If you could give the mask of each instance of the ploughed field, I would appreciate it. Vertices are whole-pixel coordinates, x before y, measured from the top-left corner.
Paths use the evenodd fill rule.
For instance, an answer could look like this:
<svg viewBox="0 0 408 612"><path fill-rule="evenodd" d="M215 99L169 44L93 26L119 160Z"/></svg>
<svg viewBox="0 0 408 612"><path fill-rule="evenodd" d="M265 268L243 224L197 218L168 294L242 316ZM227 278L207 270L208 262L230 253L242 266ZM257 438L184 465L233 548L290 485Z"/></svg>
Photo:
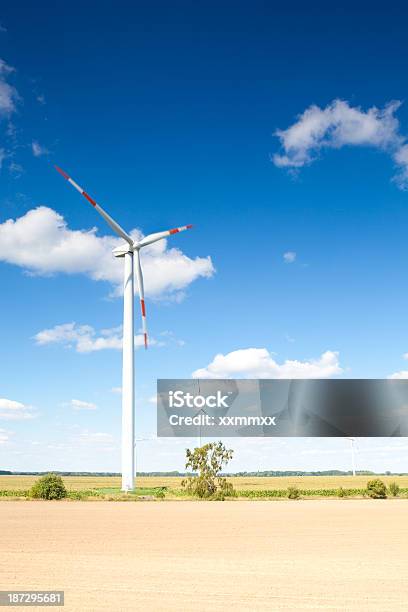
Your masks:
<svg viewBox="0 0 408 612"><path fill-rule="evenodd" d="M279 490L286 489L291 486L296 486L300 489L312 490L327 489L338 489L342 487L346 489L364 489L368 481L377 476L315 476L281 477L233 477L229 478L236 490L248 491L265 490ZM74 476L68 476L63 479L68 490L77 491L95 489L116 489L121 487L121 481L119 477L85 476L80 477ZM137 488L146 489L161 487L167 487L168 492L181 490L182 477L138 477L136 481ZM39 476L0 476L0 490L28 490ZM381 476L379 478L384 481L387 486L392 482L398 483L401 488L408 488L408 476Z"/></svg>
<svg viewBox="0 0 408 612"><path fill-rule="evenodd" d="M260 610L324 610L393 612L407 609L408 525L406 500L314 500L305 501L284 500L279 503L217 502L152 503L43 501L32 502L12 501L0 504L1 545L0 564L0 582L2 590L65 590L65 611L121 610L188 611Z"/></svg>

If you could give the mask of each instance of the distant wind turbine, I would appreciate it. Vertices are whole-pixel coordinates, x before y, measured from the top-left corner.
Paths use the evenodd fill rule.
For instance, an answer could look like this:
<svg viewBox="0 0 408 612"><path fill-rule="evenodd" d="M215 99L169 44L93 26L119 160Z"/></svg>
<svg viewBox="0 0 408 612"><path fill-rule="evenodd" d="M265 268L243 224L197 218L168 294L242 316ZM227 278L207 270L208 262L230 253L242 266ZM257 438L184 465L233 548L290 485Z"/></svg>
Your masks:
<svg viewBox="0 0 408 612"><path fill-rule="evenodd" d="M345 438L350 441L351 445L352 465L352 471L354 477L356 475L355 462L355 438L351 437Z"/></svg>
<svg viewBox="0 0 408 612"><path fill-rule="evenodd" d="M102 207L64 171L55 165L58 172L88 201L105 220L114 232L126 242L113 250L114 257L124 257L124 304L123 327L123 359L122 382L122 491L130 491L134 489L134 467L135 463L134 438L134 398L135 394L134 383L134 261L135 259L136 275L141 308L142 326L145 349L148 345L143 277L140 259L140 252L142 248L171 235L192 228L190 225L148 235L139 241L135 241Z"/></svg>

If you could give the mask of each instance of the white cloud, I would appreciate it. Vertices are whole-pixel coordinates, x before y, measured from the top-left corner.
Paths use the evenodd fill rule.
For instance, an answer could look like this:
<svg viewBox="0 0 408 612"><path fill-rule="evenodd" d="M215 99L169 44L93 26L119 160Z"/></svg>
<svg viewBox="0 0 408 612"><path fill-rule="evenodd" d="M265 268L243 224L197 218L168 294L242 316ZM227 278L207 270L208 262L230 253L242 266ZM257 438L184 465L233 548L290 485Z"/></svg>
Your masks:
<svg viewBox="0 0 408 612"><path fill-rule="evenodd" d="M93 432L85 431L80 433L78 439L83 442L102 443L110 442L109 443L113 442L113 437L111 434L103 432Z"/></svg>
<svg viewBox="0 0 408 612"><path fill-rule="evenodd" d="M38 143L38 141L33 141L31 146L32 148L32 152L35 157L39 157L43 155L47 155L49 153L48 149L47 149Z"/></svg>
<svg viewBox="0 0 408 612"><path fill-rule="evenodd" d="M111 390L111 392L117 394L121 395L122 393L122 387L120 386L116 387L113 387Z"/></svg>
<svg viewBox="0 0 408 612"><path fill-rule="evenodd" d="M33 407L14 400L12 400L5 398L0 398L0 420L25 420L34 418Z"/></svg>
<svg viewBox="0 0 408 612"><path fill-rule="evenodd" d="M297 255L296 252L292 251L288 251L283 254L283 258L285 263L294 263L296 259Z"/></svg>
<svg viewBox="0 0 408 612"><path fill-rule="evenodd" d="M72 399L69 404L73 409L78 410L96 410L97 408L96 404L89 402L76 399Z"/></svg>
<svg viewBox="0 0 408 612"><path fill-rule="evenodd" d="M115 441L112 435L108 433L102 432L89 432L88 430L84 430L71 440L71 444L74 448L76 446L90 449L95 446L99 451L108 452L114 450L115 446Z"/></svg>
<svg viewBox="0 0 408 612"><path fill-rule="evenodd" d="M57 451L59 455L64 455L68 456L73 454L76 455L79 453L91 453L95 451L95 449L99 452L110 452L116 449L116 442L114 438L111 434L103 432L92 432L88 430L81 429L76 426L77 431L74 434L63 441L59 441L53 442L47 445L47 448L51 450Z"/></svg>
<svg viewBox="0 0 408 612"><path fill-rule="evenodd" d="M408 379L408 370L402 370L391 374L386 378L390 379ZM408 360L408 353L404 353L401 357L405 360Z"/></svg>
<svg viewBox="0 0 408 612"><path fill-rule="evenodd" d="M21 410L25 408L25 405L19 402L12 400L11 400L4 398L0 398L0 409L13 410Z"/></svg>
<svg viewBox="0 0 408 612"><path fill-rule="evenodd" d="M122 294L123 272L123 260L113 257L112 250L124 241L113 236L98 236L96 227L90 230L70 230L63 217L55 211L47 207L42 206L30 210L24 215L15 220L9 219L0 225L0 260L19 266L33 274L48 275L56 273L83 274L96 281L107 281L113 285L115 295ZM142 262L145 280L145 292L149 297L171 296L177 299L191 282L199 278L212 276L214 269L210 257L202 257L190 258L177 248L167 248L167 241L163 240L143 249ZM139 230L134 230L130 233L136 239L140 239L142 235Z"/></svg>
<svg viewBox="0 0 408 612"><path fill-rule="evenodd" d="M192 373L192 378L295 378L326 378L340 374L344 371L340 366L338 352L332 351L326 351L317 359L312 359L308 361L287 360L280 364L275 361L269 351L264 348L248 348L233 351L225 355L221 354L216 355L211 363L204 368L199 369Z"/></svg>
<svg viewBox="0 0 408 612"><path fill-rule="evenodd" d="M387 377L389 379L408 379L408 370L402 370L392 374Z"/></svg>
<svg viewBox="0 0 408 612"><path fill-rule="evenodd" d="M10 432L6 430L2 429L0 429L0 445L8 443L10 438Z"/></svg>
<svg viewBox="0 0 408 612"><path fill-rule="evenodd" d="M277 130L276 134L280 140L283 152L272 157L276 166L296 169L309 164L316 159L320 151L325 148L340 148L347 145L356 146L369 146L381 149L389 153L399 169L399 173L394 179L401 188L406 188L408 184L408 146L399 132L399 122L395 114L402 102L396 101L389 102L382 110L374 106L365 111L357 106L353 107L346 101L337 99L324 108L313 105L308 108L300 115L295 123L285 130Z"/></svg>
<svg viewBox="0 0 408 612"><path fill-rule="evenodd" d="M9 117L16 109L16 104L19 99L19 96L16 89L11 85L6 80L9 75L14 72L14 68L8 65L4 60L0 59L0 116Z"/></svg>
<svg viewBox="0 0 408 612"><path fill-rule="evenodd" d="M14 123L10 120L9 120L7 124L6 130L5 132L7 136L13 140L15 140L16 139L17 129Z"/></svg>
<svg viewBox="0 0 408 612"><path fill-rule="evenodd" d="M14 175L14 178L20 178L20 176L24 173L24 169L22 165L13 161L11 161L8 168L10 173L10 174Z"/></svg>
<svg viewBox="0 0 408 612"><path fill-rule="evenodd" d="M33 337L38 345L57 344L61 344L68 348L73 348L80 353L87 353L109 349L122 350L122 326L101 330L98 335L93 326L85 325L80 325L74 322L62 324L39 332ZM144 346L144 338L142 334L135 335L135 347L138 348ZM149 340L150 345L158 344L153 338Z"/></svg>
<svg viewBox="0 0 408 612"><path fill-rule="evenodd" d="M405 190L408 186L408 144L404 144L398 149L394 153L394 160L400 169L399 173L393 179L401 189Z"/></svg>
<svg viewBox="0 0 408 612"><path fill-rule="evenodd" d="M158 344L162 346L170 345L174 344L180 347L181 347L185 346L186 342L184 340L180 339L175 336L174 332L167 330L160 332L160 336L161 340Z"/></svg>

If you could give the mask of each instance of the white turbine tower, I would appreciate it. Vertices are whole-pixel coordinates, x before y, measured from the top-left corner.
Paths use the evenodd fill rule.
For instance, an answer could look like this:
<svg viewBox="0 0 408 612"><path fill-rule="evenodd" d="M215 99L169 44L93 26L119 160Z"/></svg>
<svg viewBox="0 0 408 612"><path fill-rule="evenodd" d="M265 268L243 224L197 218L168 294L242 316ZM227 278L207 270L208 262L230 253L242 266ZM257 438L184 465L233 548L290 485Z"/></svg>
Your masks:
<svg viewBox="0 0 408 612"><path fill-rule="evenodd" d="M355 438L351 437L349 437L345 439L347 439L350 441L351 445L352 466L352 471L354 477L356 475L355 462Z"/></svg>
<svg viewBox="0 0 408 612"><path fill-rule="evenodd" d="M190 229L192 225L185 226L161 232L148 235L138 242L133 240L131 236L115 221L67 174L56 165L58 171L79 193L85 197L88 201L106 221L115 233L125 240L124 244L112 250L114 257L124 257L124 305L123 328L123 360L122 383L122 491L129 491L134 489L134 467L135 461L134 456L135 452L134 447L134 368L134 260L135 258L136 275L141 308L142 324L145 348L148 344L142 268L140 261L140 250L144 247L178 232Z"/></svg>

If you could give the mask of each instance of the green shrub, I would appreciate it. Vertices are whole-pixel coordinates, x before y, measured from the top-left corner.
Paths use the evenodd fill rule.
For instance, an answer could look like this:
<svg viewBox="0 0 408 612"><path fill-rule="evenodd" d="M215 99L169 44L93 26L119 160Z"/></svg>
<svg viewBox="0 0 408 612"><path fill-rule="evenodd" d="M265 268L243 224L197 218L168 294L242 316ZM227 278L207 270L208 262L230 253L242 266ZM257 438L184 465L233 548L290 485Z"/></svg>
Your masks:
<svg viewBox="0 0 408 612"><path fill-rule="evenodd" d="M61 476L51 473L49 473L41 477L35 482L30 491L30 496L34 498L38 498L50 500L66 498L68 494L62 479Z"/></svg>
<svg viewBox="0 0 408 612"><path fill-rule="evenodd" d="M385 499L387 496L386 486L382 480L378 479L373 479L367 483L367 488L366 488L368 496L374 499Z"/></svg>
<svg viewBox="0 0 408 612"><path fill-rule="evenodd" d="M395 482L391 482L388 487L390 492L393 497L397 497L399 495L400 491L400 486Z"/></svg>
<svg viewBox="0 0 408 612"><path fill-rule="evenodd" d="M0 490L0 497L26 497L30 494L28 490L23 490L13 489L11 490Z"/></svg>
<svg viewBox="0 0 408 612"><path fill-rule="evenodd" d="M225 495L221 490L217 490L209 499L212 501L225 501Z"/></svg>
<svg viewBox="0 0 408 612"><path fill-rule="evenodd" d="M341 488L325 489L299 489L300 497L367 497L367 489L353 488L349 488L339 487ZM288 489L246 489L244 490L238 490L234 492L234 495L238 497L253 498L279 498L288 497ZM400 488L400 495L404 494L408 494L408 488ZM343 493L340 493L340 489L342 489Z"/></svg>
<svg viewBox="0 0 408 612"><path fill-rule="evenodd" d="M166 488L161 488L155 493L155 497L158 499L164 499L165 497L165 492Z"/></svg>
<svg viewBox="0 0 408 612"><path fill-rule="evenodd" d="M287 491L284 489L268 489L264 490L258 489L253 490L239 490L233 493L236 497L259 498L276 498L287 497Z"/></svg>
<svg viewBox="0 0 408 612"><path fill-rule="evenodd" d="M295 486L289 486L287 490L287 497L290 499L299 499L300 497L300 493L299 489Z"/></svg>
<svg viewBox="0 0 408 612"><path fill-rule="evenodd" d="M74 500L85 500L91 497L100 497L101 495L96 490L92 489L90 490L72 490L67 492L67 497Z"/></svg>
<svg viewBox="0 0 408 612"><path fill-rule="evenodd" d="M86 491L85 493L81 491L70 491L67 495L70 499L77 500L82 500L87 498Z"/></svg>

